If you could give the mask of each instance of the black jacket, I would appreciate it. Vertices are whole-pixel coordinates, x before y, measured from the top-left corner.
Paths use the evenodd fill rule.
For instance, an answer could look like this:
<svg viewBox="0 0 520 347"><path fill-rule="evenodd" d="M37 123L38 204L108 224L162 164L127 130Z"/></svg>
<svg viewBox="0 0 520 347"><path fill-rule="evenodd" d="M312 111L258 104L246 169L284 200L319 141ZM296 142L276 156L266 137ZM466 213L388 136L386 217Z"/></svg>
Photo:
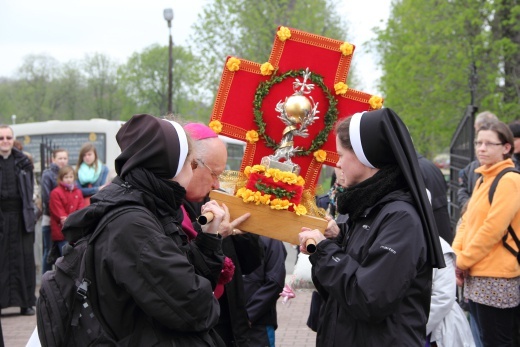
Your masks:
<svg viewBox="0 0 520 347"><path fill-rule="evenodd" d="M34 180L33 169L34 167L30 159L22 152L13 147L11 155L14 157L14 170L18 183L18 191L21 197L22 203L22 212L25 232L29 233L33 233L35 230L36 219L35 208L33 200L34 188ZM1 213L1 207L0 210L0 221L3 220ZM0 174L0 183L2 178Z"/></svg>
<svg viewBox="0 0 520 347"><path fill-rule="evenodd" d="M373 207L367 209L362 217L355 223L340 224L341 231L336 240L325 240L319 243L316 252L309 257L312 264L313 281L324 301L320 314L320 321L317 337L317 346L323 347L336 346L424 346L431 292L432 269L427 260L427 249L421 222L409 194L399 189L389 194Z"/></svg>
<svg viewBox="0 0 520 347"><path fill-rule="evenodd" d="M457 192L457 200L461 209L467 202L471 196L475 186L477 179L482 175L475 173L474 169L480 167L480 164L478 160L474 160L467 165L464 169L460 170L459 175L459 188Z"/></svg>
<svg viewBox="0 0 520 347"><path fill-rule="evenodd" d="M115 207L126 205L141 205L150 210L156 218L144 212L135 212L123 214L108 224L95 242L95 284L99 299L98 305L103 316L122 346L153 346L157 345L180 346L217 346L220 340L212 329L218 323L219 305L212 293L221 271L224 258L221 249L221 238L202 233L189 244L176 216L166 215L148 194L139 189L130 188L117 176L113 182L93 197L91 205L69 216L66 223L67 240L75 230L72 226L92 230L102 217ZM208 278L202 277L192 263L193 258L203 259L205 267L211 271Z"/></svg>
<svg viewBox="0 0 520 347"><path fill-rule="evenodd" d="M252 325L271 325L277 328L277 320L276 303L279 298L284 286L286 274L285 262L287 254L284 243L261 235L260 240L264 248L264 258L261 265L254 271L251 274L243 276L244 288L246 299L246 306L249 319Z"/></svg>
<svg viewBox="0 0 520 347"><path fill-rule="evenodd" d="M431 197L431 202L436 225L439 235L440 236L451 245L454 238L454 233L452 229L449 215L447 195L447 185L444 176L438 167L433 163L421 155L418 155L418 161L421 172L426 188L430 191Z"/></svg>
<svg viewBox="0 0 520 347"><path fill-rule="evenodd" d="M57 187L57 181L59 170L60 169L57 164L51 163L49 167L43 171L41 178L41 184L40 182L41 190L42 205L43 211L43 215L50 216L49 206L50 194L53 189Z"/></svg>
<svg viewBox="0 0 520 347"><path fill-rule="evenodd" d="M227 237L222 240L222 248L224 255L230 258L233 262L235 266L235 271L232 280L225 287L224 294L219 298L219 302L221 311L218 324L216 330L222 337L229 347L234 340L235 346L244 347L249 346L248 336L249 332L249 326L246 308L246 299L243 286L243 275L249 274L261 265L263 254L263 248L259 242L259 236L251 233ZM202 203L185 202L183 204L192 222L195 229L200 233L200 226L196 222L196 218L200 213Z"/></svg>

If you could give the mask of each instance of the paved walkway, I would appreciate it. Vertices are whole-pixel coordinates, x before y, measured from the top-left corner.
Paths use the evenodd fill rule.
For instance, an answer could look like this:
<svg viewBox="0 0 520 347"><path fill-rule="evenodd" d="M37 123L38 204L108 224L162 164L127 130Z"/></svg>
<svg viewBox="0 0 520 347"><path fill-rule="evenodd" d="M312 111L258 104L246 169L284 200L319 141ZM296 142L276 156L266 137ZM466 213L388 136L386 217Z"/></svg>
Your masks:
<svg viewBox="0 0 520 347"><path fill-rule="evenodd" d="M295 346L304 347L314 347L316 334L306 326L306 322L309 310L311 294L311 290L296 291L296 297L290 300L287 304L283 304L281 299L278 301L277 308L278 312L279 326L276 332L276 347L283 347ZM4 337L4 342L6 347L24 347L36 326L36 320L35 316L20 316L18 308L2 309L1 321Z"/></svg>
<svg viewBox="0 0 520 347"><path fill-rule="evenodd" d="M312 290L297 290L295 298L289 300L288 304L283 304L281 299L278 300L277 307L279 326L276 332L276 347L282 347L296 346L303 347L314 347L316 334L306 326L306 321L308 316ZM5 347L25 347L36 325L36 316L19 316L19 308L2 309L1 321L4 338ZM286 266L288 275L292 273L295 260L295 250L287 245L288 255Z"/></svg>

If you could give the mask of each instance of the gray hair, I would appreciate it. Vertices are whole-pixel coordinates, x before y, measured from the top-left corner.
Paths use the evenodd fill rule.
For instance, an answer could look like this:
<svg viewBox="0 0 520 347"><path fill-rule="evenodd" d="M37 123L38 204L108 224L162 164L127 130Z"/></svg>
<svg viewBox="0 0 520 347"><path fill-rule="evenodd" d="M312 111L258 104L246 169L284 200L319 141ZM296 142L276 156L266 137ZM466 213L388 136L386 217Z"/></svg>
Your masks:
<svg viewBox="0 0 520 347"><path fill-rule="evenodd" d="M194 141L195 147L196 158L201 159L206 158L206 156L210 151L212 142L215 138L206 138L204 139L196 140ZM220 139L217 138L219 141Z"/></svg>
<svg viewBox="0 0 520 347"><path fill-rule="evenodd" d="M489 111L484 111L476 115L474 123L475 129L477 129L481 127L482 125L491 121L498 121L498 117L493 113Z"/></svg>

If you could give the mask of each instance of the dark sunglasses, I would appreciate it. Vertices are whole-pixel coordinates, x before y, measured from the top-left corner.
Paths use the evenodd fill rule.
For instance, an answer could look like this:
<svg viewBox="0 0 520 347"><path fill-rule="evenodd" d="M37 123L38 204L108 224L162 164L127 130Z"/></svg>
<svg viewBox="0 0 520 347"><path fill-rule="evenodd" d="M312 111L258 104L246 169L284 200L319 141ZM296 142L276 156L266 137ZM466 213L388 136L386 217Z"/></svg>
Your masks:
<svg viewBox="0 0 520 347"><path fill-rule="evenodd" d="M3 141L4 139L8 140L12 140L14 138L11 136L7 136L5 137L0 137L0 141Z"/></svg>

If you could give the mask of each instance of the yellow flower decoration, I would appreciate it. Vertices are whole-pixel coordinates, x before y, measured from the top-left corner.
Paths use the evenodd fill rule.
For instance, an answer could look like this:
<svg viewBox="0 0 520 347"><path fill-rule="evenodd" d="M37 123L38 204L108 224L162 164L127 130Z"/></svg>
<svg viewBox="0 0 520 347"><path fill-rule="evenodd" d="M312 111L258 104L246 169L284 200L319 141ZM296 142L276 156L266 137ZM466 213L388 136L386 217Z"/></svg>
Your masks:
<svg viewBox="0 0 520 347"><path fill-rule="evenodd" d="M327 153L323 150L320 149L320 150L315 151L313 154L313 155L317 162L323 163L325 160L327 156Z"/></svg>
<svg viewBox="0 0 520 347"><path fill-rule="evenodd" d="M344 43L340 45L340 51L341 51L343 55L347 56L352 54L353 52L354 46L351 44L347 42L344 42Z"/></svg>
<svg viewBox="0 0 520 347"><path fill-rule="evenodd" d="M246 139L250 144L254 144L255 143L259 140L259 136L256 130L251 130L246 133Z"/></svg>
<svg viewBox="0 0 520 347"><path fill-rule="evenodd" d="M258 200L257 204L257 206L259 202L260 203L265 205L269 205L270 203L270 201L271 195L267 194L264 195L261 195Z"/></svg>
<svg viewBox="0 0 520 347"><path fill-rule="evenodd" d="M240 61L238 58L232 57L228 59L228 60L226 63L226 68L227 66L228 70L233 71L231 72L238 71L240 68Z"/></svg>
<svg viewBox="0 0 520 347"><path fill-rule="evenodd" d="M334 88L336 93L336 95L343 95L347 92L348 88L348 85L342 82L337 82L339 83L334 84Z"/></svg>
<svg viewBox="0 0 520 347"><path fill-rule="evenodd" d="M379 96L374 95L369 99L369 103L372 109L377 110L377 109L381 109L383 104L383 98Z"/></svg>
<svg viewBox="0 0 520 347"><path fill-rule="evenodd" d="M250 169L252 173L258 172L256 173L262 173L266 171L265 166L261 165L255 165Z"/></svg>
<svg viewBox="0 0 520 347"><path fill-rule="evenodd" d="M289 28L282 26L281 26L277 33L278 38L283 42L290 38L291 37L291 33Z"/></svg>
<svg viewBox="0 0 520 347"><path fill-rule="evenodd" d="M297 178L297 182L296 184L300 186L304 186L305 185L305 181L302 176L298 176Z"/></svg>
<svg viewBox="0 0 520 347"><path fill-rule="evenodd" d="M274 71L274 67L269 62L265 62L267 63L262 64L260 68L261 72L262 75L267 76L272 75L273 71Z"/></svg>
<svg viewBox="0 0 520 347"><path fill-rule="evenodd" d="M288 200L276 199L272 199L270 205L271 209L282 210L287 210L291 204Z"/></svg>
<svg viewBox="0 0 520 347"><path fill-rule="evenodd" d="M294 207L294 211L298 216L302 215L306 215L307 213L307 209L302 205L295 205Z"/></svg>
<svg viewBox="0 0 520 347"><path fill-rule="evenodd" d="M208 126L216 133L219 134L222 130L222 124L221 122L217 120L214 120L210 122Z"/></svg>
<svg viewBox="0 0 520 347"><path fill-rule="evenodd" d="M288 172L283 178L282 182L286 183L290 185L295 185L297 182L297 175L296 175L293 173Z"/></svg>
<svg viewBox="0 0 520 347"><path fill-rule="evenodd" d="M240 188L239 188L236 193L235 196L240 197L242 196L247 189L244 187Z"/></svg>
<svg viewBox="0 0 520 347"><path fill-rule="evenodd" d="M262 196L262 193L260 191L256 191L254 194L254 201L256 205L259 205L261 203L260 200Z"/></svg>
<svg viewBox="0 0 520 347"><path fill-rule="evenodd" d="M243 201L246 202L255 202L255 192L252 191L243 187L244 188L241 188L237 191L236 196L242 198Z"/></svg>
<svg viewBox="0 0 520 347"><path fill-rule="evenodd" d="M244 174L245 174L248 179L250 175L252 173L262 173L265 171L265 167L262 165L255 165L253 166L246 166L244 170Z"/></svg>

